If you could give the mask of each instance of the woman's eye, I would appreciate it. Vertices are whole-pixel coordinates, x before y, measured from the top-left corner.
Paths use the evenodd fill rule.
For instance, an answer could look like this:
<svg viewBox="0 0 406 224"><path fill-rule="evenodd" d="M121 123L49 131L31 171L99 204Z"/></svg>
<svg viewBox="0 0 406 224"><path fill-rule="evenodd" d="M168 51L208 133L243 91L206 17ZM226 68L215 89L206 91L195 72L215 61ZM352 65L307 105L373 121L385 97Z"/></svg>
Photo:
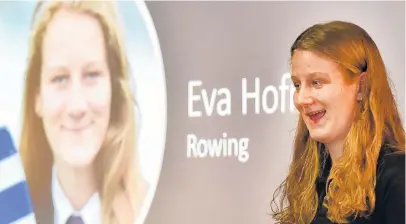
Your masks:
<svg viewBox="0 0 406 224"><path fill-rule="evenodd" d="M300 83L296 82L292 85L294 85L296 91L299 91L301 86Z"/></svg>
<svg viewBox="0 0 406 224"><path fill-rule="evenodd" d="M54 83L56 83L60 84L65 83L68 79L68 75L59 75L55 76L51 81Z"/></svg>
<svg viewBox="0 0 406 224"><path fill-rule="evenodd" d="M317 87L319 87L323 84L321 83L323 82L316 80L312 82L313 85Z"/></svg>
<svg viewBox="0 0 406 224"><path fill-rule="evenodd" d="M86 77L89 78L96 78L100 76L100 73L98 72L88 72L87 74L86 72Z"/></svg>

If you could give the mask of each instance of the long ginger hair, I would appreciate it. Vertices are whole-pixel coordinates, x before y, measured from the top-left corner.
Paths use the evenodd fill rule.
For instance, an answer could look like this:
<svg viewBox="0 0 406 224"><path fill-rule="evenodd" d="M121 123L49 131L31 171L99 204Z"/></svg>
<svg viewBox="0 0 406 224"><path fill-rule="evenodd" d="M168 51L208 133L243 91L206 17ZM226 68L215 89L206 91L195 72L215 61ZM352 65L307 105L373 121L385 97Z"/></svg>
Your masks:
<svg viewBox="0 0 406 224"><path fill-rule="evenodd" d="M352 23L341 21L332 21L332 22L317 24L307 29L298 36L290 49L291 59L297 50L304 50L314 52L336 63L339 67L347 83L352 83L358 80L358 74L364 72L365 78L361 86L362 101L355 107L355 117L343 147L343 156L332 166L328 179L330 183L327 188L326 200L322 204L328 209L327 216L332 222L343 223L348 222L350 218L367 217L374 211L377 161L382 146L393 148L399 153L405 153L405 132L389 82L384 62L375 43L364 29ZM288 175L275 192L272 202L277 208L271 206L274 212L273 217L278 223L289 224L307 224L312 221L316 213L318 205L318 198L315 184L321 170L320 165L322 161L326 159L324 145L310 138L309 132L300 114L294 141L293 160L290 166Z"/></svg>
<svg viewBox="0 0 406 224"><path fill-rule="evenodd" d="M109 127L102 147L95 160L95 168L99 194L101 195L102 223L134 223L139 212L144 198L146 189L141 175L136 151L134 105L134 100L128 82L128 62L126 56L117 16L116 7L113 1L42 1L37 4L34 16L29 53L28 67L26 72L22 130L20 146L20 150L35 214L39 220L45 220L47 216L52 216L51 189L51 173L53 162L52 152L46 137L41 119L35 114L35 97L39 90L41 71L43 38L49 23L57 11L61 9L69 9L92 16L98 20L104 35L106 46L108 64L111 76L112 98Z"/></svg>

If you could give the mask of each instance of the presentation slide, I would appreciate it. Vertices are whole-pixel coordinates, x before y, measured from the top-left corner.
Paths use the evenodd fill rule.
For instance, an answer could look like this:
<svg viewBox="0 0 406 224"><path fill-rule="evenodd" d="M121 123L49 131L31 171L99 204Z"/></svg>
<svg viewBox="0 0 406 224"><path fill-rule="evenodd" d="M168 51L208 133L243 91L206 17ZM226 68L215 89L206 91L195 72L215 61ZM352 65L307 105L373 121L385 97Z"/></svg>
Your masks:
<svg viewBox="0 0 406 224"><path fill-rule="evenodd" d="M399 1L147 1L70 1L48 0L44 1L0 1L0 224L73 224L285 224L364 223L405 224L405 63L405 1Z"/></svg>

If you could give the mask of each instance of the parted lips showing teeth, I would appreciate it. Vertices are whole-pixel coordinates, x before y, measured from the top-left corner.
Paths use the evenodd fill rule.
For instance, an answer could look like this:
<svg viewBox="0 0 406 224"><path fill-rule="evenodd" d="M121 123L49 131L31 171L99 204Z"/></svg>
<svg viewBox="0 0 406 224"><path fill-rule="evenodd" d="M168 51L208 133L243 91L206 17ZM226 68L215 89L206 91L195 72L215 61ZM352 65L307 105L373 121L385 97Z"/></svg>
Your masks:
<svg viewBox="0 0 406 224"><path fill-rule="evenodd" d="M316 110L318 111L314 111L306 113L307 116L313 116L319 113L323 113L327 110Z"/></svg>

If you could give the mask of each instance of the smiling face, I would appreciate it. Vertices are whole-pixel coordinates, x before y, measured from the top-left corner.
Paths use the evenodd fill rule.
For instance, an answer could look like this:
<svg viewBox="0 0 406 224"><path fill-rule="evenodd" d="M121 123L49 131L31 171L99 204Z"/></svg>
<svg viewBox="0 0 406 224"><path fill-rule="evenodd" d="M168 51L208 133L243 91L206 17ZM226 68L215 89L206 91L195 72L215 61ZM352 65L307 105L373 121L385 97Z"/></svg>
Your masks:
<svg viewBox="0 0 406 224"><path fill-rule="evenodd" d="M48 25L43 41L42 52L41 83L36 99L36 113L42 120L46 136L51 148L56 162L60 161L71 166L80 167L91 165L94 159L100 150L109 124L111 97L111 85L109 69L106 58L105 41L101 27L97 20L90 15L66 10L59 10Z"/></svg>
<svg viewBox="0 0 406 224"><path fill-rule="evenodd" d="M292 58L292 80L296 88L294 95L294 101L295 105L303 119L310 133L310 137L314 140L325 144L329 144L338 141L342 141L348 133L353 122L354 116L354 109L356 104L357 84L347 84L342 73L341 73L337 64L331 61L321 57L314 53L307 51L296 50Z"/></svg>

